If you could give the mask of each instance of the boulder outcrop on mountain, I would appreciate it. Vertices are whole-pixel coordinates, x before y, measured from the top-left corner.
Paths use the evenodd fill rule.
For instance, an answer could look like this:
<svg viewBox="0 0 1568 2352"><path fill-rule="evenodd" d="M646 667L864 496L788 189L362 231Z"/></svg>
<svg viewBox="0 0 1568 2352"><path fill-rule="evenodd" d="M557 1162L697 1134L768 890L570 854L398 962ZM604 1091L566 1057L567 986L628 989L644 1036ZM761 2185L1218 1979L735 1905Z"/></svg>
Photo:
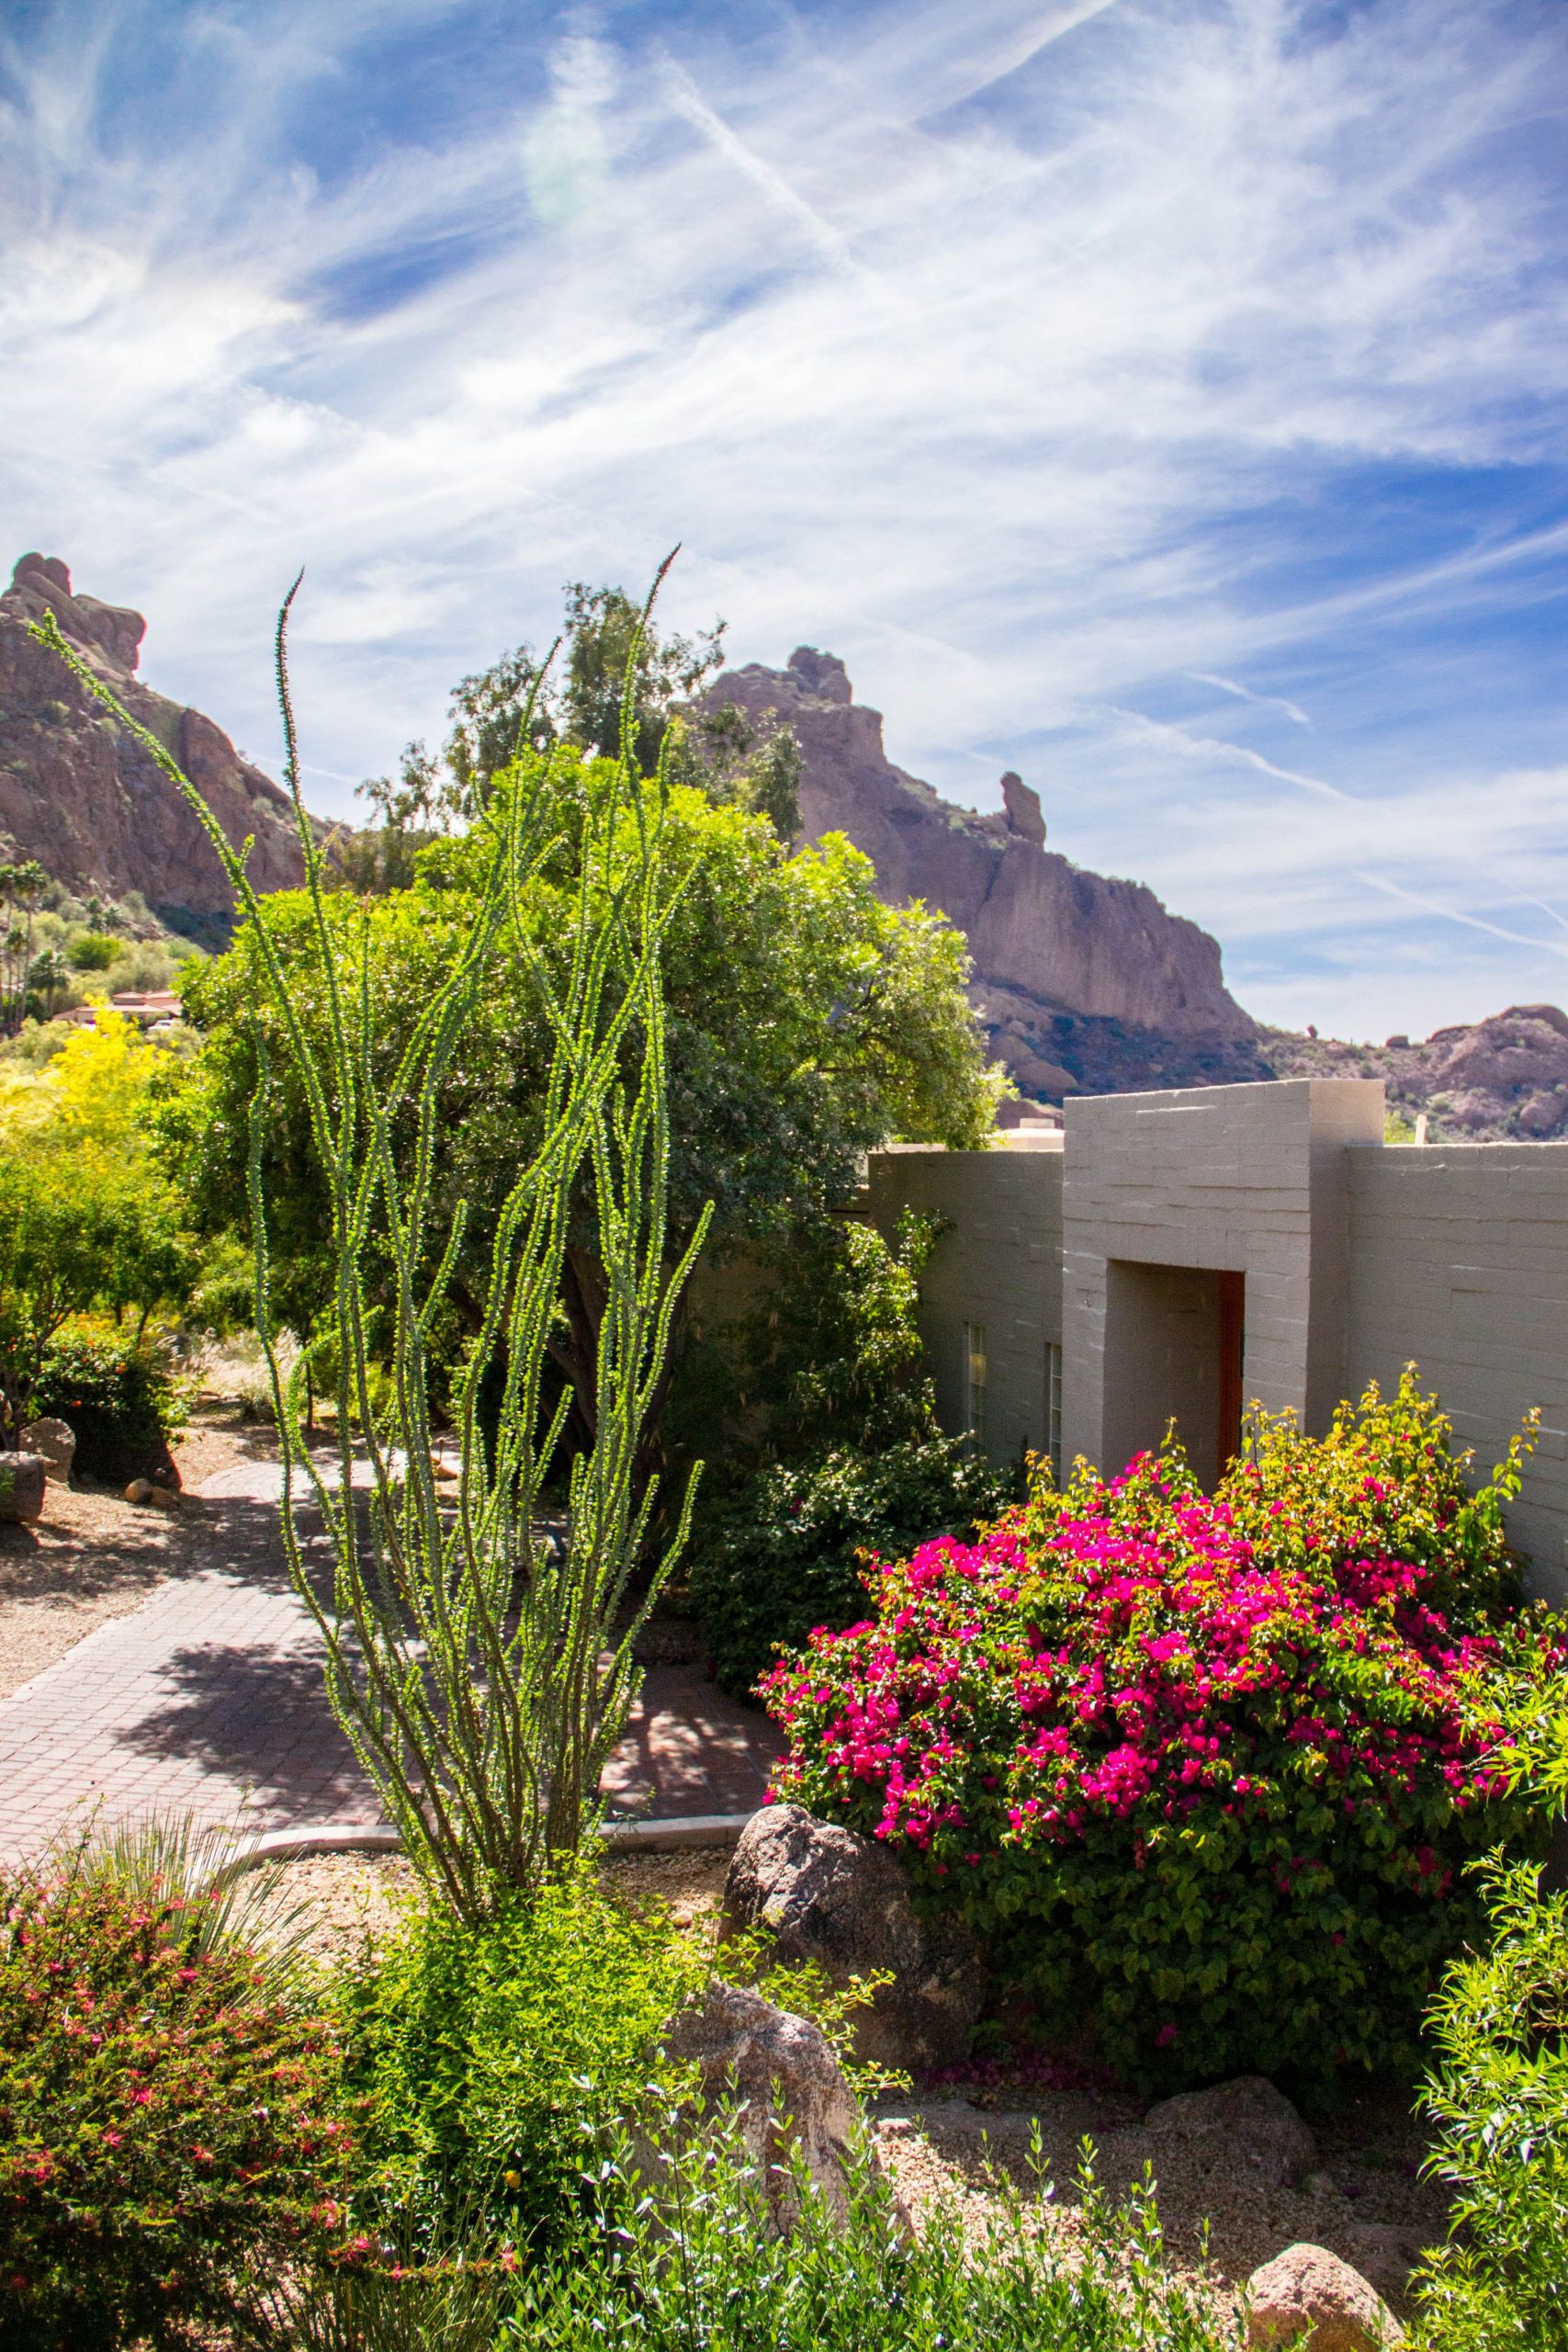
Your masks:
<svg viewBox="0 0 1568 2352"><path fill-rule="evenodd" d="M1062 1092L1265 1077L1251 1021L1224 989L1219 944L1194 923L1170 914L1145 886L1085 872L1048 848L1040 797L1011 771L1002 780L1004 809L982 814L953 805L886 758L880 713L856 702L842 662L803 646L781 671L755 663L722 673L710 690L711 701L736 703L757 719L771 712L793 729L804 757L799 796L806 839L840 831L874 862L880 894L894 904L919 899L944 912L965 934L975 967L973 995L993 1046L1026 1092L1059 1099Z"/></svg>
<svg viewBox="0 0 1568 2352"><path fill-rule="evenodd" d="M73 591L66 566L58 559L29 552L17 562L9 592L0 598L0 855L35 859L76 896L118 899L134 889L169 928L221 935L232 912L232 895L219 861L193 811L140 742L119 727L56 657L30 635L28 624L51 610L67 642L108 683L127 709L165 746L198 786L232 844L254 839L250 873L260 890L289 887L302 880L302 863L290 804L280 786L243 758L214 721L152 691L135 674L146 624L140 614Z"/></svg>
<svg viewBox="0 0 1568 2352"><path fill-rule="evenodd" d="M1265 1057L1275 1076L1376 1077L1384 1080L1389 1107L1411 1125L1425 1114L1429 1140L1552 1140L1568 1135L1568 1014L1553 1004L1514 1006L1474 1023L1443 1026L1423 1042L1392 1035L1381 1047L1273 1030L1260 1032Z"/></svg>

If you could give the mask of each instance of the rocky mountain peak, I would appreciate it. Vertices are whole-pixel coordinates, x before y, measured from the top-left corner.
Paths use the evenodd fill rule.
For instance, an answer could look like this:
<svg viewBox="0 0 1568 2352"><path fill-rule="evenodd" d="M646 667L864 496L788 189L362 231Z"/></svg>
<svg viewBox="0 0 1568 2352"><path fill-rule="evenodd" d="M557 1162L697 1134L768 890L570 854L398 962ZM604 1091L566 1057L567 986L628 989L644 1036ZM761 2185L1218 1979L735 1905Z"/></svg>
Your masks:
<svg viewBox="0 0 1568 2352"><path fill-rule="evenodd" d="M754 662L722 673L709 691L713 703L736 703L758 719L772 712L793 728L803 753L800 802L806 838L840 831L872 859L880 894L895 904L919 900L946 913L966 936L974 964L973 997L997 1053L1028 1092L1059 1099L1063 1091L1265 1077L1251 1021L1224 989L1218 943L1194 924L1171 915L1145 886L1086 872L1048 850L1040 795L1011 770L1002 779L1003 809L984 813L953 805L886 757L881 713L856 701L843 662L818 648L798 647L782 670Z"/></svg>
<svg viewBox="0 0 1568 2352"><path fill-rule="evenodd" d="M799 691L812 698L831 704L847 705L852 703L852 690L844 663L836 656L820 652L815 648L804 646L795 649L789 660L786 674L799 683Z"/></svg>
<svg viewBox="0 0 1568 2352"><path fill-rule="evenodd" d="M76 591L62 560L33 551L22 556L0 604L0 854L36 859L73 894L118 899L134 889L168 927L221 938L234 910L227 877L194 811L141 742L119 728L74 675L29 630L50 610L73 650L108 683L131 715L164 745L198 788L232 844L253 842L249 871L260 890L294 887L303 880L303 865L291 803L280 786L242 756L215 721L153 691L137 674L146 625L141 613Z"/></svg>
<svg viewBox="0 0 1568 2352"><path fill-rule="evenodd" d="M110 605L90 596L73 594L69 570L60 559L31 552L22 556L15 566L9 597L29 619L39 619L46 607L54 612L62 634L99 667L126 675L135 672L147 625L142 616L130 608Z"/></svg>

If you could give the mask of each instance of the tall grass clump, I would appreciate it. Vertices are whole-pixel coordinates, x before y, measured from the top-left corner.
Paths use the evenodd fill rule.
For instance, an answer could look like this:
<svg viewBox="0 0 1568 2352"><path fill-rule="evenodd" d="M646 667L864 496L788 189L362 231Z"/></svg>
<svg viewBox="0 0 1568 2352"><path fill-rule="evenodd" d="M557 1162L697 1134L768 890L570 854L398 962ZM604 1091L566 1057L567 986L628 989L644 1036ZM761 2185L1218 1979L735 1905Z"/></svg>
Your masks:
<svg viewBox="0 0 1568 2352"><path fill-rule="evenodd" d="M258 1332L267 1357L283 1459L285 1541L294 1584L323 1635L329 1698L423 1877L468 1921L491 1917L577 1849L594 1815L601 1766L621 1735L636 1688L633 1639L685 1540L691 1492L668 1514L669 1540L651 1544L657 1483L642 1476L642 1437L665 1370L674 1304L706 1230L705 1216L677 1263L666 1265L669 1137L661 943L687 883L666 851L667 752L651 777L638 768L633 694L649 609L627 659L619 757L594 768L594 789L569 811L562 780L576 753L536 750L525 714L515 756L480 808L472 923L450 945L423 1003L385 1012L373 1005L363 941L327 907L333 881L303 801L287 662L287 626L297 582L277 621L277 682L308 909L308 949L295 955L197 787L45 619L35 631L136 737L192 807L229 876L254 953L253 1024L260 1078L251 1109L250 1181ZM506 1193L487 1244L472 1245L468 1202L442 1196L436 1177L438 1104L486 990L525 987L541 1010L549 1052L535 1151ZM314 1328L331 1341L336 1374L336 1461L306 1444L307 1362L286 1365L272 1302L261 1150L273 1090L264 1014L307 1102L317 1174L331 1210L326 1295ZM595 1370L594 1440L570 1464L569 1538L560 1555L536 1532L540 1493L567 1422L546 1373L570 1233L591 1227L607 1292ZM438 1488L432 1463L434 1350L459 1267L479 1315L450 1390L462 1464L453 1497ZM524 915L526 888L553 858L574 875L569 935L545 944ZM314 1505L330 1538L333 1573L323 1591L308 1569L301 1514ZM619 1623L631 1571L653 1549L641 1609ZM369 1493L362 1509L353 1489L356 1442L368 1457Z"/></svg>

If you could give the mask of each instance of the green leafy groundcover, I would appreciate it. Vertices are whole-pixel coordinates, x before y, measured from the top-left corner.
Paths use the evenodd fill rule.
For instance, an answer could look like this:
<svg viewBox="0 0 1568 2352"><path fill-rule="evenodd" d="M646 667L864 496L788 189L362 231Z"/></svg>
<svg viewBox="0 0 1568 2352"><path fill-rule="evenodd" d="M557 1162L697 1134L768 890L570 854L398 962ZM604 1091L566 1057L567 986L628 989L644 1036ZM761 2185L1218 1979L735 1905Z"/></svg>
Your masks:
<svg viewBox="0 0 1568 2352"><path fill-rule="evenodd" d="M1425 2341L1438 2352L1562 2352L1568 2335L1568 1893L1541 1891L1539 1867L1493 1863L1481 1871L1492 1935L1450 1968L1434 2011L1431 2031L1438 2064L1423 2103L1438 2128L1431 2169L1453 2187L1455 2231L1447 2247L1428 2257L1419 2282Z"/></svg>
<svg viewBox="0 0 1568 2352"><path fill-rule="evenodd" d="M533 2258L474 2242L418 2270L360 2263L271 2293L265 2315L298 2352L412 2352L414 2346L449 2352L1244 2352L1240 2323L1169 2280L1153 2199L1146 2190L1114 2207L1087 2181L1077 2231L1066 2249L1043 2204L1018 2197L1001 2205L976 2244L952 2208L927 2208L912 2222L863 2149L850 2157L846 2211L829 2211L796 2171L797 2223L785 2238L773 2226L769 2192L724 2131L695 2136L675 2119L652 2117L637 2156L626 2141L603 2154L554 2245Z"/></svg>
<svg viewBox="0 0 1568 2352"><path fill-rule="evenodd" d="M709 1960L696 1939L676 1931L661 1905L636 1912L613 1899L587 1864L563 1871L483 1926L467 1927L435 1905L412 1911L403 1928L342 1991L348 2090L362 2102L359 2219L418 2244L434 2243L460 2219L523 2242L559 2229L591 2154L590 2138L640 2094L660 2026L706 1976Z"/></svg>
<svg viewBox="0 0 1568 2352"><path fill-rule="evenodd" d="M1520 1440L1492 1480L1472 1497L1445 1419L1407 1374L1392 1401L1371 1389L1315 1442L1284 1418L1256 1417L1250 1454L1209 1498L1174 1448L1105 1483L1081 1464L1065 1494L1045 1487L975 1545L940 1538L876 1579L871 1621L813 1643L770 1678L766 1697L790 1740L776 1791L889 1843L928 1898L964 1913L1009 1977L1056 2024L1096 2016L1107 2056L1150 2087L1253 2070L1321 2082L1343 2070L1412 2066L1422 2011L1441 1969L1478 1921L1465 1861L1505 1838L1540 1847L1545 1824L1495 1763L1509 1692L1561 1668L1564 1623L1517 1607L1501 1509L1517 1488Z"/></svg>

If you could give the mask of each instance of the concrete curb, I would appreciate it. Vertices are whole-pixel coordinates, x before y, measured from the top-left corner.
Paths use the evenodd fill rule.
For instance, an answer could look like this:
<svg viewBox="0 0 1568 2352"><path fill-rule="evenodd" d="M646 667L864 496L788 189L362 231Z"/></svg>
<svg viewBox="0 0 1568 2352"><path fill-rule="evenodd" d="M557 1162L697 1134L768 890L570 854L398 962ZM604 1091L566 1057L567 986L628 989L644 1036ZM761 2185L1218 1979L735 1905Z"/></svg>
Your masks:
<svg viewBox="0 0 1568 2352"><path fill-rule="evenodd" d="M662 1851L728 1847L737 1845L753 1813L750 1812L605 1823L601 1833L604 1842L615 1851Z"/></svg>
<svg viewBox="0 0 1568 2352"><path fill-rule="evenodd" d="M219 1869L212 1884L223 1885L254 1867L314 1856L354 1852L393 1853L402 1850L400 1834L389 1826L322 1825L263 1834ZM662 1852L729 1847L737 1844L752 1814L746 1813L605 1823L600 1835L612 1852Z"/></svg>

